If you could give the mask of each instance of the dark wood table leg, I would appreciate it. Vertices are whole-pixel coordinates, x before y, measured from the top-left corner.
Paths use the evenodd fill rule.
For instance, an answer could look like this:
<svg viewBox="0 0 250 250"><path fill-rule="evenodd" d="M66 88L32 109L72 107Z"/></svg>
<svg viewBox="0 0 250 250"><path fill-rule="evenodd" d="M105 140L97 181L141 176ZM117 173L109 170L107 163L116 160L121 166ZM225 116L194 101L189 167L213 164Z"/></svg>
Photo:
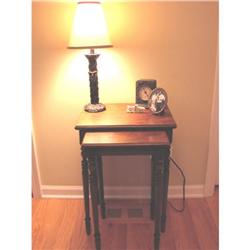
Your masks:
<svg viewBox="0 0 250 250"><path fill-rule="evenodd" d="M81 152L82 160L81 164L82 168L82 175L83 189L84 197L85 215L85 224L87 235L90 235L91 231L90 217L89 208L89 184L88 167L87 159L85 156L84 150L82 146L81 148Z"/></svg>
<svg viewBox="0 0 250 250"><path fill-rule="evenodd" d="M88 156L89 167L90 183L91 198L93 215L94 227L94 234L95 240L96 250L100 250L101 248L101 241L99 229L98 209L98 205L97 200L98 200L97 191L97 186L96 171L96 167L94 153L89 153Z"/></svg>
<svg viewBox="0 0 250 250"><path fill-rule="evenodd" d="M155 166L155 160L152 154L151 159L151 196L150 217L153 221L154 217L154 207L155 201L154 203L155 183L156 185L155 180L155 169L154 164Z"/></svg>
<svg viewBox="0 0 250 250"><path fill-rule="evenodd" d="M155 201L154 212L155 229L154 236L154 250L159 250L160 246L160 242L161 216L161 210L162 190L162 172L163 164L162 154L158 153L160 154L155 155L155 172L156 170L155 177L155 198L154 203Z"/></svg>
<svg viewBox="0 0 250 250"><path fill-rule="evenodd" d="M96 157L95 158L94 164L96 164L94 175L95 175L94 177L96 181L96 188L97 202L98 206L100 204L100 200L99 196L100 197L99 189L99 185L98 181L99 183L99 178L98 167Z"/></svg>
<svg viewBox="0 0 250 250"><path fill-rule="evenodd" d="M168 194L169 176L169 156L170 152L167 148L166 157L164 160L163 175L163 179L162 184L163 182L162 195L162 208L161 225L161 232L165 232L166 224L166 212L167 206Z"/></svg>
<svg viewBox="0 0 250 250"><path fill-rule="evenodd" d="M107 218L106 217L106 210L105 206L104 191L103 176L103 172L102 159L101 155L99 155L96 157L97 165L98 181L98 187L99 193L98 191L99 199L99 203L101 207L101 214L103 219Z"/></svg>

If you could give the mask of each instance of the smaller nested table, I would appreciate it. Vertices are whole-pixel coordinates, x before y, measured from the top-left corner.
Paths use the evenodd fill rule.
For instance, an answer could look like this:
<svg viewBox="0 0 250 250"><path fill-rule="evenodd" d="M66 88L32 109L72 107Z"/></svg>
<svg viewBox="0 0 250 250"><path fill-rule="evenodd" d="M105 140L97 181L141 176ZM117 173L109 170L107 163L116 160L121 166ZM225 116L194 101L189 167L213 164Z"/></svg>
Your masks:
<svg viewBox="0 0 250 250"><path fill-rule="evenodd" d="M86 132L81 143L81 147L84 164L86 165L89 172L91 198L93 214L94 230L95 242L97 250L101 250L101 240L99 226L98 204L101 204L102 217L105 218L105 206L103 189L102 170L101 157L104 155L144 155L148 154L152 156L152 172L151 195L151 217L154 221L155 226L154 233L154 249L158 250L160 245L160 233L165 231L168 178L168 160L170 151L170 142L166 131L161 131L150 130L146 131L118 131L112 132L108 131L100 132ZM86 220L88 231L90 234L90 222ZM88 186L85 186L85 190L87 190Z"/></svg>

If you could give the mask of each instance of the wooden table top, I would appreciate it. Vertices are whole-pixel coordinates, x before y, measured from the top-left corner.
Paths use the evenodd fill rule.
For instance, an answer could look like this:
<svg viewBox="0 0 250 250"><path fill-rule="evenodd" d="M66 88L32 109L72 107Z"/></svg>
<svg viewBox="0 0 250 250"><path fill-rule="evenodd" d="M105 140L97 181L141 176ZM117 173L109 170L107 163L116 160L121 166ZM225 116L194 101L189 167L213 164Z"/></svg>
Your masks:
<svg viewBox="0 0 250 250"><path fill-rule="evenodd" d="M148 108L142 113L127 113L126 110L127 105L133 105L131 104L106 104L106 110L102 112L95 113L91 113L84 111L81 112L80 117L75 127L76 130L99 128L139 128L137 127L144 128L175 128L177 127L176 123L171 114L171 113L168 107L163 114L159 115L154 115Z"/></svg>

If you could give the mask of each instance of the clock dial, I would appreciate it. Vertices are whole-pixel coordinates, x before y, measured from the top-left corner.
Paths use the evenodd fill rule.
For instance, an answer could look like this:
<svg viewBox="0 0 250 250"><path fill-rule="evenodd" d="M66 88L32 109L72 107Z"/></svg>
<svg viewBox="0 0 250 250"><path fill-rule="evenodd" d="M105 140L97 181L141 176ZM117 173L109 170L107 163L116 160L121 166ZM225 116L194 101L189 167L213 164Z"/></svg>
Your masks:
<svg viewBox="0 0 250 250"><path fill-rule="evenodd" d="M141 79L136 81L136 104L138 104L143 106L146 108L148 108L148 101L150 97L152 90L156 88L156 80L152 79Z"/></svg>
<svg viewBox="0 0 250 250"><path fill-rule="evenodd" d="M152 90L151 88L147 87L141 87L139 91L139 97L144 101L148 101L150 97Z"/></svg>

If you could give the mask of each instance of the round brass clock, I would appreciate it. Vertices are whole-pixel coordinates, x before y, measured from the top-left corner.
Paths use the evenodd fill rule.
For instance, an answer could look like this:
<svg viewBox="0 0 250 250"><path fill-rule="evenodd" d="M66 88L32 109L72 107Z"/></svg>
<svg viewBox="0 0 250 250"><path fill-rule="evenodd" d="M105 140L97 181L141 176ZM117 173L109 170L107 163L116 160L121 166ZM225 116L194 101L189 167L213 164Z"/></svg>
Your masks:
<svg viewBox="0 0 250 250"><path fill-rule="evenodd" d="M167 94L165 90L161 88L157 88L153 90L150 96L148 103L149 109L155 114L159 114L163 112L167 104L168 100Z"/></svg>
<svg viewBox="0 0 250 250"><path fill-rule="evenodd" d="M140 99L144 101L148 101L151 94L152 90L150 87L144 86L145 87L141 87L139 90L139 95Z"/></svg>

